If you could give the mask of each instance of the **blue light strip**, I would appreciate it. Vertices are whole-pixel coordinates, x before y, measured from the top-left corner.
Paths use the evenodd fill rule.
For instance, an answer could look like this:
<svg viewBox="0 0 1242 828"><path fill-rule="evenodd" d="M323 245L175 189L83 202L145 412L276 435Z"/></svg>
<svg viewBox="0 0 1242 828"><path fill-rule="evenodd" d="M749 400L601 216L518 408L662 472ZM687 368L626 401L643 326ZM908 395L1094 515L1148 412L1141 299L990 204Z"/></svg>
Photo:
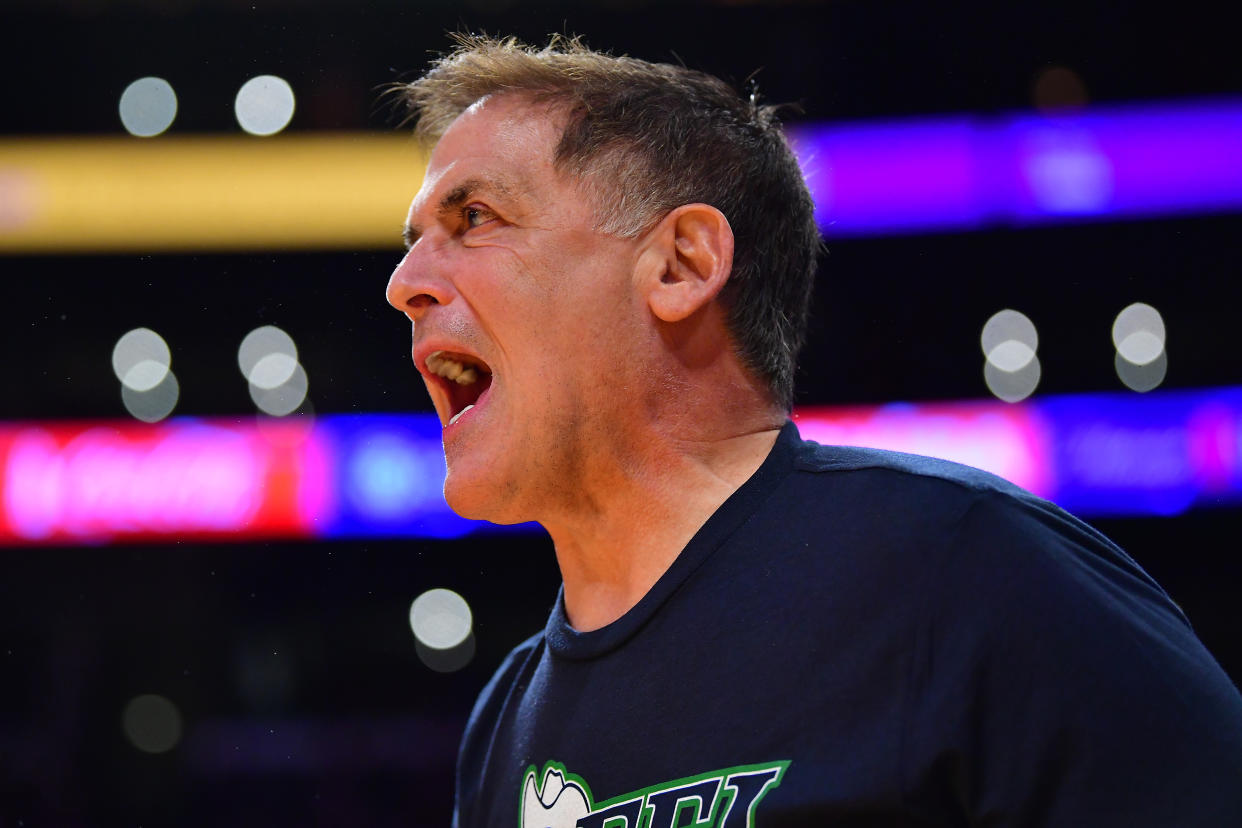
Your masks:
<svg viewBox="0 0 1242 828"><path fill-rule="evenodd" d="M1024 113L999 118L959 117L881 123L790 127L788 131L814 196L818 224L827 238L1033 225L1047 223L1242 210L1242 102L1233 100L1210 103L1098 107L1073 115L1041 116Z"/></svg>
<svg viewBox="0 0 1242 828"><path fill-rule="evenodd" d="M1049 498L1071 510L1085 515L1175 515L1194 507L1242 503L1242 386L1212 390L1174 391L1137 396L1125 394L1092 394L1049 397L1032 404L1050 426L1051 434L1046 461L1057 483Z"/></svg>

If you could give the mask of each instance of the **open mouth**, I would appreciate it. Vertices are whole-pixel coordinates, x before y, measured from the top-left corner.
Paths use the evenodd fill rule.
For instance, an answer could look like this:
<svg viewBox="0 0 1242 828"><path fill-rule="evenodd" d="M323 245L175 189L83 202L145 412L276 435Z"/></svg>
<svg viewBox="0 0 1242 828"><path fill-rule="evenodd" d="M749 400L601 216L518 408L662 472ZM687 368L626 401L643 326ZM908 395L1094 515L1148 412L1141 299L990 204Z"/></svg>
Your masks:
<svg viewBox="0 0 1242 828"><path fill-rule="evenodd" d="M452 425L476 404L491 385L492 375L490 368L480 360L471 356L444 351L435 351L426 357L425 364L428 372L435 377L437 382L446 395L450 406L448 425Z"/></svg>

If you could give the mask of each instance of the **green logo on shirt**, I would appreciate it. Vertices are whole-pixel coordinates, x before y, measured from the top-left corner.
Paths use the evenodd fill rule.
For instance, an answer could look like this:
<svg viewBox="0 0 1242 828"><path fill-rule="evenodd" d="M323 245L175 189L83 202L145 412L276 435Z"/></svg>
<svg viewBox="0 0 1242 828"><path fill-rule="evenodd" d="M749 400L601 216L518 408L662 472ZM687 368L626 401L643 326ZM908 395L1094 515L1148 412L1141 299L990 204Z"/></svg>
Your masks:
<svg viewBox="0 0 1242 828"><path fill-rule="evenodd" d="M756 808L768 791L779 785L789 761L737 766L662 783L596 803L585 780L555 762L547 762L541 775L533 764L526 772L522 800L521 828L672 828L677 825L692 828L754 828Z"/></svg>

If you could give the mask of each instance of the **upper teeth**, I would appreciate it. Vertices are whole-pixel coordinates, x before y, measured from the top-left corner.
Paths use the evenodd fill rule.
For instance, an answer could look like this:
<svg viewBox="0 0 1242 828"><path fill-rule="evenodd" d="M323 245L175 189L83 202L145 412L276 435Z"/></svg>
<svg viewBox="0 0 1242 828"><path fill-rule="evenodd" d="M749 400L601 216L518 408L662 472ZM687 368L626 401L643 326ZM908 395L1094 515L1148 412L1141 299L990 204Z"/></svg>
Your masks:
<svg viewBox="0 0 1242 828"><path fill-rule="evenodd" d="M433 373L464 385L474 383L478 378L478 369L473 366L467 366L461 362L446 356L442 351L435 351L426 358L425 363L427 368Z"/></svg>

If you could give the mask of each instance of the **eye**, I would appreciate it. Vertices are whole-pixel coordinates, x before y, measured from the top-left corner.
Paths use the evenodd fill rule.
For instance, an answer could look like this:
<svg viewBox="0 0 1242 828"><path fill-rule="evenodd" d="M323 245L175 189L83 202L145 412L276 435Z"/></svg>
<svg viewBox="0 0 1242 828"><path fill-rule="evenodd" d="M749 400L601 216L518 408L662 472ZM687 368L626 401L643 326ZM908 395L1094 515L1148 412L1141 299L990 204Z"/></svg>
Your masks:
<svg viewBox="0 0 1242 828"><path fill-rule="evenodd" d="M464 208L462 212L465 225L469 228L475 228L485 224L494 217L492 213L486 209L476 205L471 205Z"/></svg>

